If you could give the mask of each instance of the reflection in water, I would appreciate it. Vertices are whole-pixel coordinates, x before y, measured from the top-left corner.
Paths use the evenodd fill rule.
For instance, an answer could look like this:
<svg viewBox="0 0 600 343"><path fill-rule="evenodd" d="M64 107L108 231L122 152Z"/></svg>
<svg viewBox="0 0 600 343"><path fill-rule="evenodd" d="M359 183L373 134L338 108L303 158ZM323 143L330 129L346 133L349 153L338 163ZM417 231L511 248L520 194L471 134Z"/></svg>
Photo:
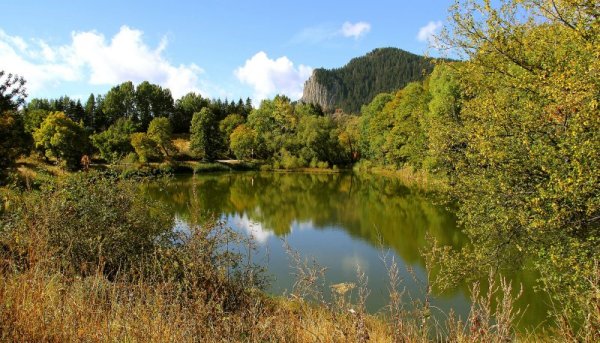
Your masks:
<svg viewBox="0 0 600 343"><path fill-rule="evenodd" d="M283 238L304 256L313 257L322 265L327 267L327 279L329 283L356 281L357 266L368 275L371 292L367 305L369 310L377 311L387 303L387 272L381 259L383 251L391 251L399 263L404 283L412 297L416 299L422 296L423 284L413 281L415 277L425 283L427 279L421 250L427 248L426 235L430 236L443 244L458 248L465 243L465 238L457 227L456 218L447 210L432 203L430 199L405 187L397 180L377 176L361 177L351 174L259 173L230 173L180 177L166 184L151 185L147 192L154 198L170 205L175 217L186 223L195 223L202 214L193 212L200 209L205 213L215 213L236 230L253 236L262 248L263 262L274 277L272 291L278 293L290 291L294 282L287 257L282 245ZM536 325L544 316L546 308L543 301L533 302L532 288L535 278L534 274L523 272L513 276L514 283L521 282L525 287L525 299L521 299L521 306L529 305L521 322L523 326ZM447 312L451 307L464 318L469 309L468 287L464 285L453 291L438 295L432 304ZM176 229L183 224L178 221Z"/></svg>
<svg viewBox="0 0 600 343"><path fill-rule="evenodd" d="M244 214L241 215L237 214L228 216L226 222L231 226L241 229L240 231L245 232L249 236L250 236L256 241L260 243L265 243L269 237L273 235L273 233L271 230L267 230L263 228L261 223L250 220L245 212Z"/></svg>

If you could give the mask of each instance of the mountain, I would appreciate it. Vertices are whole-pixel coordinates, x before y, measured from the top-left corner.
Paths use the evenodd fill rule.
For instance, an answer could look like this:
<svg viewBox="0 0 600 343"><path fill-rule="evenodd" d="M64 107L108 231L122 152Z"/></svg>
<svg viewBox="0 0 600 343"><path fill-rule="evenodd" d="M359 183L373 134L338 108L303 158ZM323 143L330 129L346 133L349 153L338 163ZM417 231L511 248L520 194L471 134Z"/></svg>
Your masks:
<svg viewBox="0 0 600 343"><path fill-rule="evenodd" d="M339 108L348 113L356 113L360 111L361 106L368 103L378 94L384 92L391 92L401 88L414 81L423 80L433 69L433 59L418 55L396 48L378 48L363 56L355 58L343 67L329 70L321 68L315 69L312 75L305 83L301 102L318 104L326 111L333 111Z"/></svg>

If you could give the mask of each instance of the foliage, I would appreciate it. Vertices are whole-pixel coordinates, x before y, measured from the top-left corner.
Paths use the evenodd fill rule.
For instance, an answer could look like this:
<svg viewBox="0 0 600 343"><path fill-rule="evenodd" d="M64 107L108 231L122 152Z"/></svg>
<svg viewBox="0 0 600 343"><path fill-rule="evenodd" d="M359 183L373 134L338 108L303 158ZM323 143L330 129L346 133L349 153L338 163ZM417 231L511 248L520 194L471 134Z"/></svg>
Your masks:
<svg viewBox="0 0 600 343"><path fill-rule="evenodd" d="M95 148L99 150L101 157L107 161L114 163L122 158L129 153L134 151L131 142L131 134L135 132L137 128L130 119L119 118L117 121L106 130L90 137L91 141Z"/></svg>
<svg viewBox="0 0 600 343"><path fill-rule="evenodd" d="M356 162L360 156L359 144L360 136L360 118L357 116L341 114L338 114L333 117L337 129L338 139L341 151L340 152L344 160L352 162Z"/></svg>
<svg viewBox="0 0 600 343"><path fill-rule="evenodd" d="M452 8L453 34L446 37L446 43L470 59L461 66L457 80L464 96L460 104L461 141L466 142L459 157L451 160L451 168L455 183L455 193L460 205L459 213L472 240L472 249L463 251L453 259L441 258L441 263L448 266L459 266L459 278L490 267L516 267L531 262L542 274L543 284L567 311L568 318L582 318L572 300L580 295L590 293L590 279L594 278L594 261L599 261L600 175L600 119L598 105L600 91L598 79L600 35L598 23L599 14L597 4L587 1L503 1L501 8L473 1L457 4ZM451 88L445 90L451 103L456 92Z"/></svg>
<svg viewBox="0 0 600 343"><path fill-rule="evenodd" d="M146 163L158 159L161 153L157 144L156 145L156 141L151 138L145 133L137 133L133 133L130 137L131 146L134 148L135 152L138 156L139 162Z"/></svg>
<svg viewBox="0 0 600 343"><path fill-rule="evenodd" d="M198 156L200 156L209 161L215 161L219 153L219 149L221 145L217 118L211 109L205 107L199 112L194 113L192 120L190 131L190 150Z"/></svg>
<svg viewBox="0 0 600 343"><path fill-rule="evenodd" d="M13 166L17 158L21 155L29 151L31 143L30 136L26 134L22 119L17 113L11 110L0 112L0 177L4 174L7 169Z"/></svg>
<svg viewBox="0 0 600 343"><path fill-rule="evenodd" d="M233 132L237 127L245 122L245 118L238 114L230 114L219 122L219 127L220 133L223 138L223 145L228 148L230 147L230 137ZM231 155L231 151L227 154Z"/></svg>
<svg viewBox="0 0 600 343"><path fill-rule="evenodd" d="M339 161L338 156L340 149L333 120L329 117L309 115L305 115L300 117L298 125L296 141L302 146L298 153L299 157L305 161Z"/></svg>
<svg viewBox="0 0 600 343"><path fill-rule="evenodd" d="M381 149L385 142L385 134L392 126L392 118L383 112L385 105L393 99L392 94L382 93L376 96L368 105L362 107L360 121L360 134L359 143L362 156L372 161L384 163Z"/></svg>
<svg viewBox="0 0 600 343"><path fill-rule="evenodd" d="M238 159L247 159L253 157L254 152L254 148L257 137L256 132L251 128L244 124L241 124L234 129L230 136L230 147L233 152Z"/></svg>
<svg viewBox="0 0 600 343"><path fill-rule="evenodd" d="M175 108L171 120L174 132L179 133L186 133L190 131L191 122L194 113L199 112L203 108L209 106L210 99L205 99L199 94L191 92L178 99L175 103Z"/></svg>
<svg viewBox="0 0 600 343"><path fill-rule="evenodd" d="M17 110L24 102L27 95L25 86L26 82L22 76L14 75L10 73L6 74L5 70L0 70L0 80L5 77L5 79L0 82L0 114L8 110Z"/></svg>
<svg viewBox="0 0 600 343"><path fill-rule="evenodd" d="M81 157L88 151L88 137L83 127L73 121L62 112L51 112L42 123L40 127L34 131L33 135L36 149L40 150L44 154L46 158L54 158L64 167L71 170L78 168Z"/></svg>
<svg viewBox="0 0 600 343"><path fill-rule="evenodd" d="M167 157L171 156L175 151L175 147L172 142L171 138L172 134L172 129L168 118L162 118L154 118L150 123L148 127L147 134L148 137L153 140L160 149L163 155Z"/></svg>
<svg viewBox="0 0 600 343"><path fill-rule="evenodd" d="M50 111L43 109L28 109L22 112L23 118L25 131L31 134L37 129L39 128L44 120L48 115Z"/></svg>
<svg viewBox="0 0 600 343"><path fill-rule="evenodd" d="M324 116L321 110L317 106L300 103L293 103L286 96L276 96L273 100L262 100L260 107L251 113L245 126L234 132L236 137L231 142L233 151L239 156L247 156L250 151L254 157L266 159L274 159L277 164L281 163L287 168L295 168L307 166L311 161L315 165L319 162L331 164L344 163L351 160L351 156L344 154L339 138L338 123L329 116Z"/></svg>
<svg viewBox="0 0 600 343"><path fill-rule="evenodd" d="M102 106L103 111L109 124L114 123L118 118L123 117L132 120L142 130L146 130L153 118L163 117L167 117L171 116L174 106L170 90L164 89L160 86L145 81L141 83L136 87L130 80L112 88L105 96Z"/></svg>
<svg viewBox="0 0 600 343"><path fill-rule="evenodd" d="M233 100L229 103L227 99L223 100L219 99L213 100L204 98L200 95L195 93L189 93L176 101L175 106L175 110L171 119L170 117L175 133L186 133L190 131L191 122L194 113L200 112L202 108L207 107L214 113L218 121L223 121L229 114L238 114L245 119L252 110L252 105L251 101L248 97L245 102L240 98L236 104Z"/></svg>
<svg viewBox="0 0 600 343"><path fill-rule="evenodd" d="M429 94L422 84L418 83L411 83L403 89L396 93L395 97L385 107L382 112L384 116L386 116L392 120L391 129L383 134L384 142L381 147L384 163L400 168L406 164L420 169L422 162L425 158L427 147L427 140L423 127L424 116L427 111L427 104L429 100Z"/></svg>
<svg viewBox="0 0 600 343"><path fill-rule="evenodd" d="M148 128L152 121L158 118L162 117L166 118L170 116L174 108L174 104L170 89L163 89L161 86L144 81L137 86L135 92L135 104L139 119L139 125L142 130Z"/></svg>
<svg viewBox="0 0 600 343"><path fill-rule="evenodd" d="M115 122L118 118L123 117L131 120L135 123L139 122L139 120L135 106L135 87L132 82L129 81L121 84L110 89L104 99L102 106L107 119L107 124L110 125Z"/></svg>
<svg viewBox="0 0 600 343"><path fill-rule="evenodd" d="M459 164L466 145L461 117L462 99L466 97L463 93L459 82L461 63L451 63L447 64L437 64L429 80L429 90L431 99L428 104L428 110L422 123L428 140L428 156L424 162L424 168L431 170L439 174L453 175L452 170L454 164Z"/></svg>

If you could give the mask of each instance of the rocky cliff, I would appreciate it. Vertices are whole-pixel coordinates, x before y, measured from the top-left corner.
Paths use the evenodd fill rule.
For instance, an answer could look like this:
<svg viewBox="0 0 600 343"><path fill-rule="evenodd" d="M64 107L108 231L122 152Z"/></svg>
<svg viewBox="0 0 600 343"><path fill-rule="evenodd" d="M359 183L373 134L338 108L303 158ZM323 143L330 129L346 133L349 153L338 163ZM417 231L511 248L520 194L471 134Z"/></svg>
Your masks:
<svg viewBox="0 0 600 343"><path fill-rule="evenodd" d="M342 92L342 84L338 81L326 86L326 85L319 83L317 75L315 70L309 79L305 82L301 101L307 103L319 104L325 112L335 110L335 106L339 103L339 99Z"/></svg>

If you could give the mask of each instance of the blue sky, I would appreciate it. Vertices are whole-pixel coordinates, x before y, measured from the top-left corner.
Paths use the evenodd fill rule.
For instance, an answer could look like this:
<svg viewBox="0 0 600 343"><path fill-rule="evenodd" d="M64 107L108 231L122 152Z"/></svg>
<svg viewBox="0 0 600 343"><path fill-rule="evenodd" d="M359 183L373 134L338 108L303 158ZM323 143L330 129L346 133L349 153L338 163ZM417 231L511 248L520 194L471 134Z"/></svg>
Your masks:
<svg viewBox="0 0 600 343"><path fill-rule="evenodd" d="M309 1L295 2L273 1L235 1L229 0L191 1L34 1L22 0L3 3L3 19L0 23L0 69L19 74L27 78L30 97L55 97L66 95L85 99L91 93L104 93L114 85L129 80L138 83L145 80L170 88L175 98L193 90L209 97L252 98L256 101L280 93L295 99L301 94L303 84L314 68L341 67L351 59L379 47L393 46L419 54L428 52L434 56L436 52L428 49L428 37L445 23L451 0L393 1Z"/></svg>

